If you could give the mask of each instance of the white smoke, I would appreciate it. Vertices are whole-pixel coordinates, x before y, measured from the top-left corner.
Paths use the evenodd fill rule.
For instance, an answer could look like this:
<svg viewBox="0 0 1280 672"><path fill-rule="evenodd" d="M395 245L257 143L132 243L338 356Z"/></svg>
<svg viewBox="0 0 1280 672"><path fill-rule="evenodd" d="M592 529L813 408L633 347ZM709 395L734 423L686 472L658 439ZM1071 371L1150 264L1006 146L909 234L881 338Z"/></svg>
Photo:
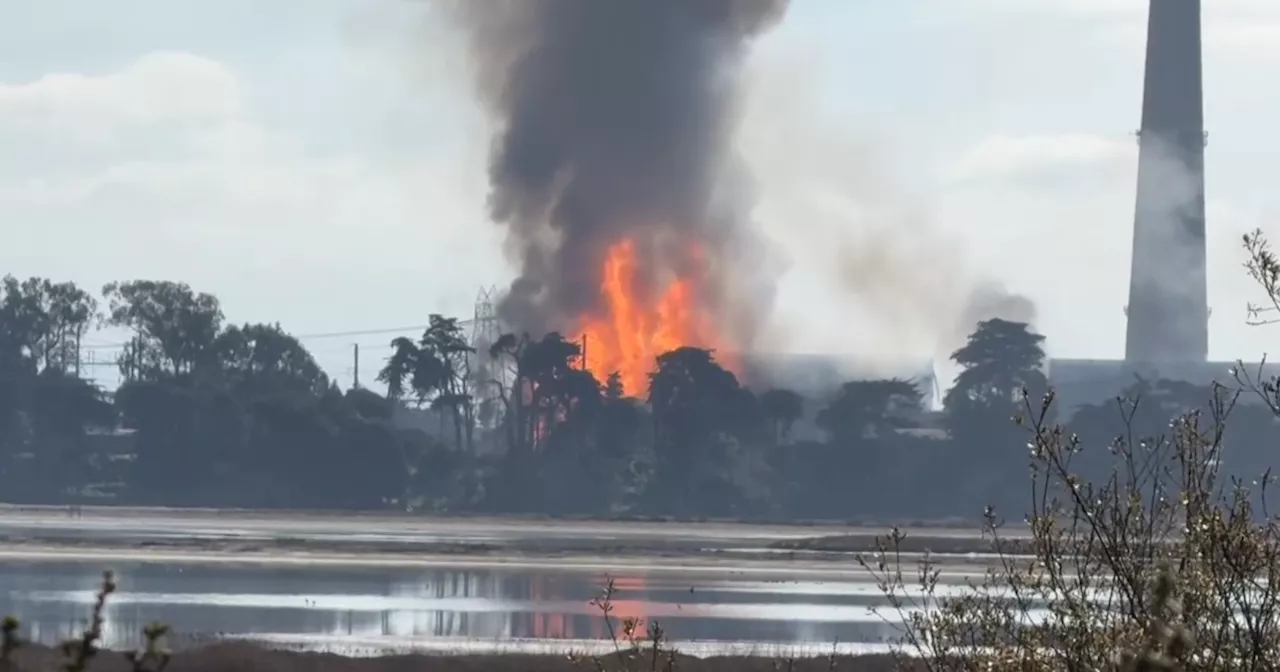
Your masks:
<svg viewBox="0 0 1280 672"><path fill-rule="evenodd" d="M795 305L797 293L814 297L815 308L777 316L768 343L776 350L834 353L848 370L864 375L913 375L932 360L941 364L981 320L997 317L1033 323L1036 309L1030 299L1010 292L967 259L964 243L935 225L931 210L932 194L942 187L928 182L913 186L899 176L903 173L925 174L923 170L900 170L885 147L871 140L872 131L856 119L825 112L820 92L826 85L819 55L792 50L758 62L739 142L760 184L761 202L757 212L764 231L781 242L789 254L793 269L786 281L806 289L780 298Z"/></svg>

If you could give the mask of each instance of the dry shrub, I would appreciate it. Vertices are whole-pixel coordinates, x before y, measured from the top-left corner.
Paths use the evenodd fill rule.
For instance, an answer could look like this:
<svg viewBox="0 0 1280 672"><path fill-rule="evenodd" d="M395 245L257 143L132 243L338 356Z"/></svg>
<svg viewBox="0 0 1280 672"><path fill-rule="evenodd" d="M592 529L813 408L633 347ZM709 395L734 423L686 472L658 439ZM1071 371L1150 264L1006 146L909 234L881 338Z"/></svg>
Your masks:
<svg viewBox="0 0 1280 672"><path fill-rule="evenodd" d="M1251 670L1280 668L1280 586L1280 529L1265 508L1267 476L1255 492L1236 479L1221 484L1217 470L1224 424L1237 396L1218 386L1206 412L1192 412L1173 421L1167 437L1137 440L1122 437L1112 445L1110 474L1096 483L1085 480L1072 466L1082 449L1077 438L1045 423L1052 395L1038 405L1029 402L1021 423L1029 429L1032 506L1026 520L1030 537L1013 538L992 510L987 510L985 528L998 560L982 582L960 596L940 596L941 565L927 556L915 563L903 559L899 529L882 539L875 553L861 558L903 620L900 662L910 657L930 670Z"/></svg>

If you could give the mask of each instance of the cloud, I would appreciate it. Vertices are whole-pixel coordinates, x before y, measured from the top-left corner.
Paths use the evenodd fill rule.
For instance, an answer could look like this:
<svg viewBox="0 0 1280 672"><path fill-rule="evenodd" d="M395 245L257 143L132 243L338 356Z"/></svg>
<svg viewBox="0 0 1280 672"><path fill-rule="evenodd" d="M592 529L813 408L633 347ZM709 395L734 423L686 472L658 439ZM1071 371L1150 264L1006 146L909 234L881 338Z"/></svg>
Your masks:
<svg viewBox="0 0 1280 672"><path fill-rule="evenodd" d="M953 163L948 171L951 182L963 182L993 180L1018 180L1063 177L1066 172L1093 171L1127 163L1136 156L1136 144L1111 138L1081 133L1039 134L1012 135L999 133L982 139Z"/></svg>
<svg viewBox="0 0 1280 672"><path fill-rule="evenodd" d="M15 120L34 125L52 125L62 128L106 127L124 124L149 126L168 121L210 120L243 113L245 93L235 74L218 62L183 52L158 52L144 56L122 71L96 77L82 74L48 74L31 83L0 86L0 121L12 124Z"/></svg>
<svg viewBox="0 0 1280 672"><path fill-rule="evenodd" d="M149 53L110 73L50 73L26 82L0 83L0 201L10 242L0 251L0 266L19 275L45 275L74 279L92 287L109 280L143 276L181 279L222 296L236 319L309 320L301 329L351 328L352 323L384 325L399 321L396 293L420 281L431 269L448 268L427 291L457 305L422 308L450 312L466 309L477 285L493 282L501 267L489 227L482 221L483 153L422 152L411 159L388 158L371 151L318 151L304 135L263 122L255 114L250 82L226 64L200 55L172 51ZM303 302L326 298L341 315L307 308ZM369 297L379 292L387 297L381 304Z"/></svg>
<svg viewBox="0 0 1280 672"><path fill-rule="evenodd" d="M1214 0L1203 3L1202 14L1203 37L1206 60L1211 61L1218 58L1257 60L1280 60L1280 3L1273 0ZM981 0L988 10L1028 19L1076 22L1091 30L1106 43L1114 46L1131 47L1142 45L1145 38L1148 11L1151 0Z"/></svg>
<svg viewBox="0 0 1280 672"><path fill-rule="evenodd" d="M1275 11L1271 17L1257 17L1252 20L1244 19L1223 22L1206 28L1204 37L1205 49L1210 53L1249 59L1256 65L1258 60L1280 61L1280 3L1276 3Z"/></svg>
<svg viewBox="0 0 1280 672"><path fill-rule="evenodd" d="M1094 18L1144 18L1152 1L1158 2L1163 0L985 0L985 4L995 9L1042 13L1051 13ZM1220 17L1252 16L1257 17L1280 17L1280 5L1270 0L1211 0L1204 3L1203 13L1210 20Z"/></svg>

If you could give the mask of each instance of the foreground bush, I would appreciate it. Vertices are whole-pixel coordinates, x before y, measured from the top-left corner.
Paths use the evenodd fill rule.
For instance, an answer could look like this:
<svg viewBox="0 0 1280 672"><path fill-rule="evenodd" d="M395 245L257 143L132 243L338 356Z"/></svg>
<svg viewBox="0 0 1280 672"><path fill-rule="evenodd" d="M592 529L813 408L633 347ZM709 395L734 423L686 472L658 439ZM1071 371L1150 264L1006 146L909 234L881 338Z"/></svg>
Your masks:
<svg viewBox="0 0 1280 672"><path fill-rule="evenodd" d="M916 563L901 558L902 532L894 530L863 563L874 575L903 621L901 661L908 655L931 670L1110 670L1114 669L1269 670L1280 667L1280 583L1280 528L1266 509L1268 475L1258 483L1222 482L1219 473L1223 426L1238 396L1219 387L1209 407L1174 420L1167 436L1141 439L1122 437L1109 447L1089 446L1044 421L1053 396L1027 406L1031 471L1029 538L1011 538L994 510L987 510L986 530L999 561L979 587L962 597L941 596L941 566L927 555ZM1105 463L1107 475L1090 481L1080 474ZM1136 403L1118 401L1120 413L1130 419ZM1088 455L1108 450L1106 461Z"/></svg>

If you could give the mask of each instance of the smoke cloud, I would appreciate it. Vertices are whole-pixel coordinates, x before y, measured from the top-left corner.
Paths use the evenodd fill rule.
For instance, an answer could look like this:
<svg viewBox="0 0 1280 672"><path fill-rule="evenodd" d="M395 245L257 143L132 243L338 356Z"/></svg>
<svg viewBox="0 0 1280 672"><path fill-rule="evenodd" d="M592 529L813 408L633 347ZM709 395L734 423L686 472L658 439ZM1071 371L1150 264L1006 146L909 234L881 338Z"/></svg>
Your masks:
<svg viewBox="0 0 1280 672"><path fill-rule="evenodd" d="M453 4L451 11L466 31L478 95L495 125L489 169L491 218L506 229L506 251L518 273L499 310L507 324L532 332L573 329L575 319L598 309L601 267L608 247L623 238L635 240L640 284L661 283L671 275L698 272L701 299L737 347L748 345L771 303L772 278L760 278L767 247L747 223L752 203L753 184L731 151L739 114L738 79L748 45L783 16L787 2L776 0L475 0Z"/></svg>
<svg viewBox="0 0 1280 672"><path fill-rule="evenodd" d="M937 204L943 185L893 141L894 129L877 127L877 120L860 118L855 110L833 106L827 93L855 78L815 47L792 44L763 55L751 71L748 112L739 144L762 184L758 216L766 232L783 242L788 255L799 262L783 283L778 318L771 325L767 340L771 350L833 354L843 376L917 376L935 362L944 375L949 370L945 360L984 319L998 318L1035 324L1035 303L998 283L992 274L973 264L964 238L941 227ZM793 314L786 314L791 305L808 304Z"/></svg>

